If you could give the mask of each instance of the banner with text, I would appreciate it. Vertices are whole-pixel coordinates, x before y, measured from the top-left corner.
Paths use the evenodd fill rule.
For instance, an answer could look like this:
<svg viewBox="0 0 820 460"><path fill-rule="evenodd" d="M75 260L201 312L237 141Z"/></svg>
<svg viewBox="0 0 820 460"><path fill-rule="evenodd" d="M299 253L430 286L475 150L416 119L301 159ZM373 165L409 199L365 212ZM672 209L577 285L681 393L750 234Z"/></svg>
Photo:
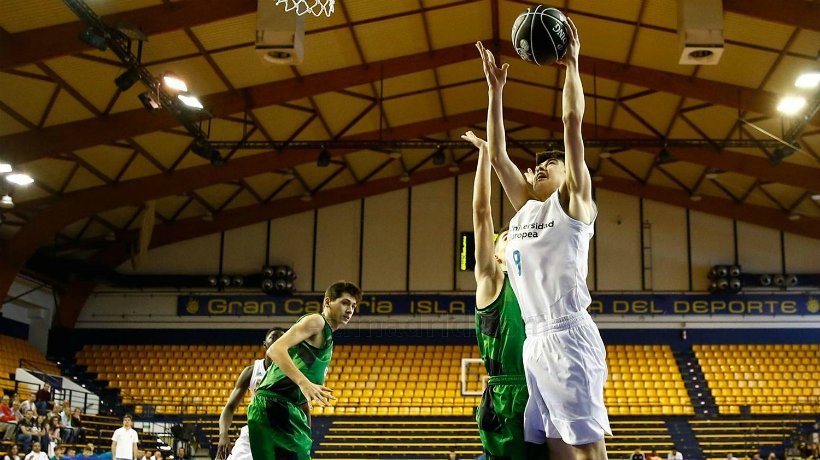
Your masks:
<svg viewBox="0 0 820 460"><path fill-rule="evenodd" d="M755 294L733 295L683 294L602 294L593 296L593 300L588 309L590 314L641 315L716 315L789 316L814 315L820 313L820 301L817 296L805 294ZM179 316L299 316L310 313L321 312L322 296L293 294L288 296L246 295L184 295L178 297L177 310ZM357 308L357 315L472 315L474 311L474 295L414 294L377 294L364 297Z"/></svg>

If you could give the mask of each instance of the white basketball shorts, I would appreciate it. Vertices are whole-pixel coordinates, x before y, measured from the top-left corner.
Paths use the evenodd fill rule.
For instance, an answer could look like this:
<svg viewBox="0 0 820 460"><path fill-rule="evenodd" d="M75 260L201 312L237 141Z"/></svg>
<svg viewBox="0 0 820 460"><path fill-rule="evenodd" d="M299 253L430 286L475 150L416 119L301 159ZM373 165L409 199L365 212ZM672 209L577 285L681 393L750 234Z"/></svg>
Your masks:
<svg viewBox="0 0 820 460"><path fill-rule="evenodd" d="M249 432L247 424L240 429L240 434L235 443L227 460L253 460L251 450L249 439Z"/></svg>
<svg viewBox="0 0 820 460"><path fill-rule="evenodd" d="M551 321L527 324L527 335L523 350L524 365L529 396L524 416L525 441L544 444L547 438L561 438L566 444L581 445L603 440L605 434L612 434L604 401L604 387L607 376L606 350L597 327L586 310Z"/></svg>

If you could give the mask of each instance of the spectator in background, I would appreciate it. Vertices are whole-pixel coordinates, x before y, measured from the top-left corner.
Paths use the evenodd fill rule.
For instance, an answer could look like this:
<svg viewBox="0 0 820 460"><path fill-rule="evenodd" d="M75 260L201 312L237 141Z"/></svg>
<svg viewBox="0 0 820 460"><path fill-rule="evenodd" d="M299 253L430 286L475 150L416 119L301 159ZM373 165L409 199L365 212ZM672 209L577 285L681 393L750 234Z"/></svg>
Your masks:
<svg viewBox="0 0 820 460"><path fill-rule="evenodd" d="M85 457L91 457L94 455L94 451L93 447L92 447L87 446L83 448L83 451L82 456Z"/></svg>
<svg viewBox="0 0 820 460"><path fill-rule="evenodd" d="M56 415L52 415L46 423L46 433L50 441L48 445L48 452L50 456L54 456L56 451L54 450L57 444L59 444L61 439L60 424L60 418Z"/></svg>
<svg viewBox="0 0 820 460"><path fill-rule="evenodd" d="M726 460L739 460L735 457L734 457L733 453L729 452L731 453L727 453Z"/></svg>
<svg viewBox="0 0 820 460"><path fill-rule="evenodd" d="M457 456L455 448L452 448L449 453L448 455L448 459L451 460L456 460L457 458Z"/></svg>
<svg viewBox="0 0 820 460"><path fill-rule="evenodd" d="M21 405L22 405L18 397L14 396L12 399L12 410L14 414L17 421L21 421L24 417L24 413L21 409Z"/></svg>
<svg viewBox="0 0 820 460"><path fill-rule="evenodd" d="M183 447L179 447L177 450L177 455L176 453L175 459L184 460L190 459L190 456L186 454L186 449Z"/></svg>
<svg viewBox="0 0 820 460"><path fill-rule="evenodd" d="M667 455L667 460L683 460L683 456L682 455L676 448L672 448L671 452Z"/></svg>
<svg viewBox="0 0 820 460"><path fill-rule="evenodd" d="M35 423L33 429L34 433L39 436L39 440L41 444L41 448L45 446L46 448L51 440L48 437L47 431L48 425L46 420L44 416L39 415L38 416L35 409L34 413ZM44 452L48 452L45 449Z"/></svg>
<svg viewBox="0 0 820 460"><path fill-rule="evenodd" d="M72 447L68 447L66 450L66 457L71 458L76 457L76 449Z"/></svg>
<svg viewBox="0 0 820 460"><path fill-rule="evenodd" d="M645 457L640 448L637 448L631 456L631 460L645 460Z"/></svg>
<svg viewBox="0 0 820 460"><path fill-rule="evenodd" d="M86 438L85 431L83 427L82 414L81 410L78 408L74 408L72 412L71 419L71 426L75 433L75 443L82 443L86 442Z"/></svg>
<svg viewBox="0 0 820 460"><path fill-rule="evenodd" d="M138 442L138 437L137 433L132 427L132 419L130 415L125 415L123 419L123 426L117 429L112 436L112 447L111 445L112 458L120 460L134 460Z"/></svg>
<svg viewBox="0 0 820 460"><path fill-rule="evenodd" d="M47 454L41 450L41 446L40 442L34 442L32 446L31 452L25 456L25 460L49 460Z"/></svg>
<svg viewBox="0 0 820 460"><path fill-rule="evenodd" d="M57 446L56 446L54 450L54 455L48 460L60 460L64 458L65 449L63 446L59 445Z"/></svg>
<svg viewBox="0 0 820 460"><path fill-rule="evenodd" d="M657 453L656 450L653 449L650 454L646 455L646 460L660 460L660 458Z"/></svg>
<svg viewBox="0 0 820 460"><path fill-rule="evenodd" d="M10 405L10 397L4 394L0 400L0 433L3 433L2 441L11 441L17 428L17 419Z"/></svg>
<svg viewBox="0 0 820 460"><path fill-rule="evenodd" d="M147 456L146 458L146 453L145 451L141 449L137 449L136 454L136 460L148 460Z"/></svg>
<svg viewBox="0 0 820 460"><path fill-rule="evenodd" d="M23 419L18 421L18 430L16 440L16 442L21 443L23 452L30 451L33 441L40 441L39 432L35 432L34 428L36 421L33 417L33 411L29 410L25 412Z"/></svg>
<svg viewBox="0 0 820 460"><path fill-rule="evenodd" d="M27 400L22 401L20 408L22 413L25 414L26 411L31 410L36 414L37 412L36 401L36 397L35 393L30 393Z"/></svg>
<svg viewBox="0 0 820 460"><path fill-rule="evenodd" d="M48 383L44 383L43 387L38 390L35 396L35 402L37 409L38 414L44 415L50 410L52 396L51 395L51 385Z"/></svg>
<svg viewBox="0 0 820 460"><path fill-rule="evenodd" d="M751 460L762 460L761 455L758 453L754 453L751 458Z"/></svg>
<svg viewBox="0 0 820 460"><path fill-rule="evenodd" d="M154 455L152 458L156 460L163 460L163 456L162 451L158 450L157 449L154 453Z"/></svg>
<svg viewBox="0 0 820 460"><path fill-rule="evenodd" d="M779 460L777 456L774 452L770 452L767 457L767 460Z"/></svg>
<svg viewBox="0 0 820 460"><path fill-rule="evenodd" d="M3 460L22 460L23 457L19 454L19 448L17 444L12 444L9 449Z"/></svg>
<svg viewBox="0 0 820 460"><path fill-rule="evenodd" d="M64 443L71 444L76 443L76 438L72 423L72 412L69 400L64 400L62 404L62 410L59 415L60 416L61 424L62 439Z"/></svg>

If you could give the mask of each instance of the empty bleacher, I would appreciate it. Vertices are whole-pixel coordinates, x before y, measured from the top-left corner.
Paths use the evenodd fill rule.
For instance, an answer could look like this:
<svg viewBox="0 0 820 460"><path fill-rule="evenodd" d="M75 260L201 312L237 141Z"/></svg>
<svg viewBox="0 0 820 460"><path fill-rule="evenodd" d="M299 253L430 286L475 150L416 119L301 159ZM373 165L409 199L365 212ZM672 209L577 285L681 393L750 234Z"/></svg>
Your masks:
<svg viewBox="0 0 820 460"><path fill-rule="evenodd" d="M0 335L0 389L10 390L14 390L14 375L18 367L20 367L20 361L24 360L24 367L46 372L53 375L60 375L60 372L56 365L48 360L42 353L25 340L3 335Z"/></svg>
<svg viewBox="0 0 820 460"><path fill-rule="evenodd" d="M721 414L740 414L742 406L748 406L752 414L778 414L791 413L816 414L820 408L820 388L817 384L817 374L820 370L820 344L775 344L771 345L694 345L693 347Z"/></svg>
<svg viewBox="0 0 820 460"><path fill-rule="evenodd" d="M752 419L729 418L723 419L689 420L691 426L705 459L710 460L716 460L725 459L728 453L732 453L739 458L758 451L765 458L769 452L774 452L782 458L782 447L784 442L789 439L798 424L814 422L814 419L772 418L756 417Z"/></svg>

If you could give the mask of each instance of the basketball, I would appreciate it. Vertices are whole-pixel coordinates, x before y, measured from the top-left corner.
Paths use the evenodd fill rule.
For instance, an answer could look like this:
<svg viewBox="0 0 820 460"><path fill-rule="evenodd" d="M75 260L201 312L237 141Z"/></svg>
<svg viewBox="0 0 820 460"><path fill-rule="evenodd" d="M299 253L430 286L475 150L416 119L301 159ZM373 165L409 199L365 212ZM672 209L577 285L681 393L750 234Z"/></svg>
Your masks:
<svg viewBox="0 0 820 460"><path fill-rule="evenodd" d="M512 42L519 56L525 61L539 65L551 65L563 57L566 51L569 38L568 27L565 15L557 9L547 7L543 5L536 5L526 9L516 19L512 28Z"/></svg>

